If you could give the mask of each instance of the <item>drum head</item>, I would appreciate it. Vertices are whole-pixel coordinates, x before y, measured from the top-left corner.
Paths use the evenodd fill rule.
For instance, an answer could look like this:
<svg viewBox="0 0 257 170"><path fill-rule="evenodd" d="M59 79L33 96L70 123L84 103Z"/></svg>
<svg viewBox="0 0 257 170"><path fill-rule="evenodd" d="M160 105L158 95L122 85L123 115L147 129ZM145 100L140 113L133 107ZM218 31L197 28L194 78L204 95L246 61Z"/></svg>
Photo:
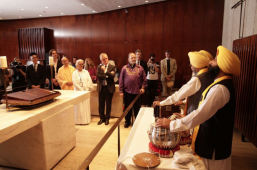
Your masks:
<svg viewBox="0 0 257 170"><path fill-rule="evenodd" d="M140 154L136 154L132 159L136 166L144 168L152 168L158 166L160 163L160 159L157 155L150 153L138 153Z"/></svg>

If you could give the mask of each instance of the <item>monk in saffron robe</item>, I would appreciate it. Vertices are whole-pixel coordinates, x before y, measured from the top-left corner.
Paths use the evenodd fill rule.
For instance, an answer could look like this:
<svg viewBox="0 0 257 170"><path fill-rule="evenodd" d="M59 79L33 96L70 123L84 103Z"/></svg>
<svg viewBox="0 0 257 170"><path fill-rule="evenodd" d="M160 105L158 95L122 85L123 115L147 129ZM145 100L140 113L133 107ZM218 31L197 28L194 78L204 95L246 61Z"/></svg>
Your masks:
<svg viewBox="0 0 257 170"><path fill-rule="evenodd" d="M58 82L62 90L74 90L73 82L72 79L72 75L75 70L75 68L74 67L69 65L69 61L67 57L63 57L62 60L62 62L63 66L59 69L58 74Z"/></svg>

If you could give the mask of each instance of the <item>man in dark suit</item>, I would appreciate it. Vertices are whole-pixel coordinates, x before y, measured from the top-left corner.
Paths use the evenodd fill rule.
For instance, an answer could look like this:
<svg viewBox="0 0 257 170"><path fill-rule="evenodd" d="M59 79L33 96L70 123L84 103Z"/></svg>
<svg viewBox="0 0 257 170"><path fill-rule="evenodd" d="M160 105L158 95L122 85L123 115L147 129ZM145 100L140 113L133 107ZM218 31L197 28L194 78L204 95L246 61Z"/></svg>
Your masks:
<svg viewBox="0 0 257 170"><path fill-rule="evenodd" d="M0 68L0 101L1 101L4 94L5 94L5 87L4 74L4 70ZM5 72L5 75L8 75L9 73L7 69ZM1 104L1 102L0 102L0 106ZM8 86L7 83L6 85Z"/></svg>
<svg viewBox="0 0 257 170"><path fill-rule="evenodd" d="M147 63L145 61L141 60L142 56L142 51L138 49L135 51L136 59L136 64L142 66L145 72L146 77L147 76L148 68ZM142 94L140 98L141 102L142 105L146 105L146 93L145 93L143 94Z"/></svg>
<svg viewBox="0 0 257 170"><path fill-rule="evenodd" d="M113 94L115 90L115 85L114 81L115 73L115 66L114 66L110 64L109 63L107 54L103 53L101 54L100 55L100 59L102 63L97 67L97 80L98 78L97 86L97 90L99 93L99 112L100 120L98 123L98 125L102 124L104 121L106 126L109 124L110 115L111 111L111 106ZM106 104L106 115L104 114L105 102Z"/></svg>
<svg viewBox="0 0 257 170"><path fill-rule="evenodd" d="M33 64L28 66L27 69L26 76L27 82L29 86L30 90L32 88L44 88L44 86L46 75L46 71L44 66L39 64L38 63L38 58L36 53L32 53L31 56L32 54L33 60L32 58Z"/></svg>
<svg viewBox="0 0 257 170"><path fill-rule="evenodd" d="M48 86L50 90L54 90L52 88L52 81L53 83L53 88L56 89L61 89L57 80L58 74L58 72L59 68L63 66L62 62L60 61L62 60L58 60L57 55L58 57L57 51L55 49L51 49L49 52L49 56L52 56L53 58L54 65L51 67L53 76L52 80L51 77L51 72L50 67L48 62L48 65L46 67L46 75L49 80L49 82Z"/></svg>

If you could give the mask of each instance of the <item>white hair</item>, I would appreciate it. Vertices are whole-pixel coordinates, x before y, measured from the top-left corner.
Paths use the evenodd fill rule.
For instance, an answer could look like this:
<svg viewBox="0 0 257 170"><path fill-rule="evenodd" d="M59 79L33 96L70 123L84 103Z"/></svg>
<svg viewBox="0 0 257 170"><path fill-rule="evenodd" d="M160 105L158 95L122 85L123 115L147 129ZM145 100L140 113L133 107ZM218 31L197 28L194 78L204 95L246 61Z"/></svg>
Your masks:
<svg viewBox="0 0 257 170"><path fill-rule="evenodd" d="M101 60L102 60L102 56L106 55L107 57L109 56L105 53L101 53L99 57L100 59Z"/></svg>
<svg viewBox="0 0 257 170"><path fill-rule="evenodd" d="M84 64L84 60L80 59L77 60L75 65L77 66L80 61L81 63L81 60Z"/></svg>

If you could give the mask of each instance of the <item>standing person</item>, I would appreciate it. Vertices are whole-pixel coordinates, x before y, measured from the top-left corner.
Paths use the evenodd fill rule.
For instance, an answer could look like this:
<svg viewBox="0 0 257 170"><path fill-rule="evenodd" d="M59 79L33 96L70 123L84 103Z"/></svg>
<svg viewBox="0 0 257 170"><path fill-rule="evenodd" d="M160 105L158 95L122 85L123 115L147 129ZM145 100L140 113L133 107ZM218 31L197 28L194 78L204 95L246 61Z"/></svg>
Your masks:
<svg viewBox="0 0 257 170"><path fill-rule="evenodd" d="M203 92L209 85L213 83L214 79L207 70L208 71L209 64L210 62L209 57L207 57L204 53L200 52L189 52L188 54L190 62L190 66L192 71L194 75L190 80L177 91L166 99L161 102L156 100L153 104L154 106L159 105L159 106L168 105L176 103L177 104L181 104L180 100L186 98L187 96L187 107L186 111L184 115L189 115L192 111L197 109L201 96Z"/></svg>
<svg viewBox="0 0 257 170"><path fill-rule="evenodd" d="M111 111L111 106L112 102L113 94L115 90L115 85L114 81L115 73L115 66L114 66L110 64L109 63L107 54L103 53L101 53L100 56L100 61L102 62L97 68L97 79L99 80L97 84L97 90L99 93L99 112L100 120L97 125L101 125L104 121L106 126L107 124L108 126L110 117ZM105 104L106 102L106 114L104 114Z"/></svg>
<svg viewBox="0 0 257 170"><path fill-rule="evenodd" d="M122 68L120 75L119 82L119 86L120 96L124 98L125 108L126 109L139 93L143 94L145 93L146 81L146 76L143 67L140 66L136 64L136 57L134 53L129 53L128 57L128 61L129 63ZM136 119L138 113L141 106L141 101L139 98L134 104L132 108L133 108ZM129 127L131 123L132 109L130 109L130 110L125 117L125 123L124 127L127 128Z"/></svg>
<svg viewBox="0 0 257 170"><path fill-rule="evenodd" d="M73 72L72 76L72 80L74 85L74 91L93 91L93 84L90 76L88 72L88 71L83 69L84 63L84 61L80 59L76 61L76 66L77 70ZM90 103L90 98L89 98L84 101L76 105L75 106L75 124L88 124L91 122L91 118Z"/></svg>
<svg viewBox="0 0 257 170"><path fill-rule="evenodd" d="M73 66L69 65L69 61L68 58L64 57L63 56L62 61L63 66L59 69L58 73L58 77L57 79L60 86L62 90L74 90L73 82L72 81L72 75L75 70L75 68Z"/></svg>
<svg viewBox="0 0 257 170"><path fill-rule="evenodd" d="M175 78L175 74L177 70L177 66L176 61L175 59L171 58L171 54L170 51L167 50L165 53L165 59L161 60L160 65L161 63L161 78L163 91L162 92L162 96L170 96L172 91L172 89L174 85ZM168 82L168 87L167 85Z"/></svg>
<svg viewBox="0 0 257 170"><path fill-rule="evenodd" d="M53 77L51 80L51 72L50 68L49 63L48 64L46 67L46 75L49 80L49 82L48 86L50 90L54 90L52 88L52 81L53 83L53 88L56 89L61 89L57 80L58 76L58 71L61 66L62 68L62 61L58 59L58 55L56 50L55 49L51 49L49 52L49 56L52 56L53 58L54 66L51 67L52 69L52 73Z"/></svg>
<svg viewBox="0 0 257 170"><path fill-rule="evenodd" d="M145 75L147 75L148 69L147 63L143 60L142 59L142 51L138 49L135 51L136 59L136 64L142 66L145 72ZM146 99L146 93L142 94L140 98L141 102L141 104L145 106L146 104L147 106Z"/></svg>
<svg viewBox="0 0 257 170"><path fill-rule="evenodd" d="M22 65L20 60L19 57L15 57L13 61L11 69L12 81L12 91L14 92L23 91L21 90L26 90L26 84L27 86L26 79L26 66Z"/></svg>
<svg viewBox="0 0 257 170"><path fill-rule="evenodd" d="M87 70L88 71L93 82L94 83L98 82L97 81L97 74L96 76L97 72L96 68L93 62L90 58L86 58L84 67L86 71Z"/></svg>
<svg viewBox="0 0 257 170"><path fill-rule="evenodd" d="M32 58L33 63L27 67L26 75L26 79L29 86L29 89L34 88L44 88L45 81L46 77L46 70L44 66L39 64L38 63L38 58L36 53L32 53L31 56L32 54L33 60Z"/></svg>
<svg viewBox="0 0 257 170"><path fill-rule="evenodd" d="M183 131L194 127L194 132L192 136L192 144L191 146L195 153L201 157L205 165L206 169L215 170L231 170L231 153L235 112L236 103L234 86L233 85L232 76L238 76L240 73L240 61L237 55L220 45L217 49L217 56L210 63L210 67L209 71L215 80L202 94L202 100L200 101L198 109L193 111L184 118L171 121L168 119L159 119L156 124L158 126L164 127L168 129L172 132Z"/></svg>
<svg viewBox="0 0 257 170"><path fill-rule="evenodd" d="M78 57L73 57L72 60L72 65L75 69L76 67L76 63L78 59L76 58Z"/></svg>
<svg viewBox="0 0 257 170"><path fill-rule="evenodd" d="M158 74L160 67L159 62L158 64L155 60L156 57L155 54L150 54L150 56L147 64L148 68L147 79L147 103L148 107L151 107L153 102L155 98L155 96L158 96L157 92L158 84Z"/></svg>

